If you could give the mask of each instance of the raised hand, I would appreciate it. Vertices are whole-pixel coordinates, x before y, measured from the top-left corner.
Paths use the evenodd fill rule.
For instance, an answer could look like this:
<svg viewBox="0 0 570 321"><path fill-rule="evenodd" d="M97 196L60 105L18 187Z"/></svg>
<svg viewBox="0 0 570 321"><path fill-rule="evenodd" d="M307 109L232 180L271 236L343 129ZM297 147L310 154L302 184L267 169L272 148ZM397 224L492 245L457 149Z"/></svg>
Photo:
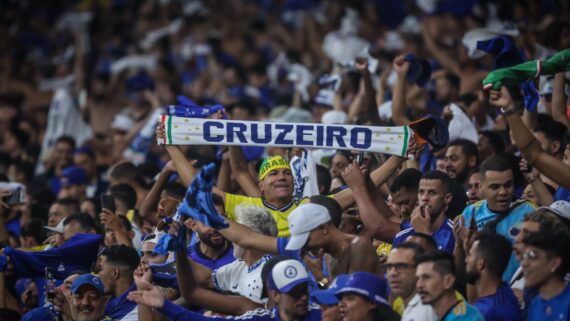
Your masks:
<svg viewBox="0 0 570 321"><path fill-rule="evenodd" d="M410 63L409 62L405 60L404 55L399 55L394 59L393 64L394 69L399 76L405 76L407 73L410 67Z"/></svg>
<svg viewBox="0 0 570 321"><path fill-rule="evenodd" d="M341 174L346 183L349 187L353 188L357 186L364 186L366 182L365 179L364 175L361 170L359 166L356 162L352 162L354 163L348 165Z"/></svg>
<svg viewBox="0 0 570 321"><path fill-rule="evenodd" d="M413 228L415 232L422 233L429 235L431 235L430 229L431 221L430 216L431 218L430 208L426 206L417 206L413 211L411 217L411 223Z"/></svg>
<svg viewBox="0 0 570 321"><path fill-rule="evenodd" d="M163 292L156 286L154 286L145 280L141 280L141 286L146 290L141 290L133 291L128 294L128 299L135 302L139 304L145 305L154 308L161 308L164 306L165 298Z"/></svg>
<svg viewBox="0 0 570 321"><path fill-rule="evenodd" d="M508 87L502 86L500 90L500 91L495 90L491 90L489 100L492 105L499 108L503 108L507 109L514 108L514 104L511 96L507 88Z"/></svg>

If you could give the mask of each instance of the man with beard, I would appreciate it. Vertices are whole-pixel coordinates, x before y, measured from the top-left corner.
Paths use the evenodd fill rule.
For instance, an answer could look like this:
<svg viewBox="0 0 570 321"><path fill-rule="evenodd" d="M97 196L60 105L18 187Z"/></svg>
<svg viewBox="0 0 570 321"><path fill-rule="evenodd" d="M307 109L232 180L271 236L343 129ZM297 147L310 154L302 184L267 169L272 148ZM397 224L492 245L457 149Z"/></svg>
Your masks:
<svg viewBox="0 0 570 321"><path fill-rule="evenodd" d="M470 204L473 204L481 200L480 195L480 186L481 182L480 173L478 168L474 168L470 173L467 185L467 195Z"/></svg>
<svg viewBox="0 0 570 321"><path fill-rule="evenodd" d="M469 250L466 260L466 270L465 279L467 283L475 286L476 292L478 298L469 298L471 302L475 301L474 305L483 315L486 321L523 321L521 311L519 307L517 299L508 284L502 281L502 275L507 266L512 249L511 243L504 237L491 231L482 231L475 239Z"/></svg>
<svg viewBox="0 0 570 321"><path fill-rule="evenodd" d="M212 271L232 262L235 260L232 243L228 241L216 230L210 227L206 226L200 222L189 218L184 224L195 233L199 240L188 247L187 254L192 260L206 267Z"/></svg>
<svg viewBox="0 0 570 321"><path fill-rule="evenodd" d="M523 222L525 216L534 211L535 207L531 203L524 201L512 202L514 190L514 184L513 171L511 167L511 163L505 158L498 156L494 156L484 161L480 168L480 172L481 184L480 189L483 200L468 206L463 212L463 219L465 227L468 227L473 217L478 229L485 227L507 238L512 244L515 240L519 225ZM502 279L509 282L519 265L513 253ZM462 261L465 254L461 252L463 248L459 246L455 254Z"/></svg>
<svg viewBox="0 0 570 321"><path fill-rule="evenodd" d="M485 319L475 307L456 297L454 285L456 281L454 261L452 255L443 251L437 251L432 253L426 254L419 258L416 272L417 280L417 290L423 304L432 306L438 319L442 321L484 321Z"/></svg>
<svg viewBox="0 0 570 321"><path fill-rule="evenodd" d="M89 274L85 274L80 276L71 284L71 291L72 297L70 303L72 313L74 321L95 321L103 319L105 308L105 301L103 282L96 276Z"/></svg>
<svg viewBox="0 0 570 321"><path fill-rule="evenodd" d="M411 221L412 227L401 231L395 237L392 243L395 246L406 241L407 238L417 233L423 233L432 236L438 245L438 249L452 252L454 248L455 242L452 229L452 223L445 214L452 197L450 190L450 179L445 173L438 171L432 171L423 175L419 183L418 196L419 205L414 210L412 214Z"/></svg>
<svg viewBox="0 0 570 321"><path fill-rule="evenodd" d="M445 154L445 170L449 177L459 182L463 185L466 185L469 173L478 165L479 158L477 145L471 141L466 139L457 139L449 143L449 144Z"/></svg>

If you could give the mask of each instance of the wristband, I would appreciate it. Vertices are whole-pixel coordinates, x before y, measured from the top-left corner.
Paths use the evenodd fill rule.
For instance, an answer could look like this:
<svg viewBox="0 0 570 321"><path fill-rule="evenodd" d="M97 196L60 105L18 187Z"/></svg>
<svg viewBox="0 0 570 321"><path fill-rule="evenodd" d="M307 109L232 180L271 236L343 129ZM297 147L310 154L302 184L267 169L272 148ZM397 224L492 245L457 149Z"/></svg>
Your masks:
<svg viewBox="0 0 570 321"><path fill-rule="evenodd" d="M520 111L520 109L516 108L507 109L503 108L501 108L501 113L505 116L510 116L514 114L518 114Z"/></svg>

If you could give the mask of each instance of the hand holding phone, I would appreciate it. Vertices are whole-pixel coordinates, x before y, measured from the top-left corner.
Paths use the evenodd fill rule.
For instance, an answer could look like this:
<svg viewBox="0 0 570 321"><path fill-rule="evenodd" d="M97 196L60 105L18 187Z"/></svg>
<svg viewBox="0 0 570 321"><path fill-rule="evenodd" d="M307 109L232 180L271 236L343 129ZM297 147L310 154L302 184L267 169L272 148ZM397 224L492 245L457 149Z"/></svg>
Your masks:
<svg viewBox="0 0 570 321"><path fill-rule="evenodd" d="M102 194L101 197L101 207L102 209L106 209L114 213L116 209L115 206L115 200L113 196L108 194Z"/></svg>

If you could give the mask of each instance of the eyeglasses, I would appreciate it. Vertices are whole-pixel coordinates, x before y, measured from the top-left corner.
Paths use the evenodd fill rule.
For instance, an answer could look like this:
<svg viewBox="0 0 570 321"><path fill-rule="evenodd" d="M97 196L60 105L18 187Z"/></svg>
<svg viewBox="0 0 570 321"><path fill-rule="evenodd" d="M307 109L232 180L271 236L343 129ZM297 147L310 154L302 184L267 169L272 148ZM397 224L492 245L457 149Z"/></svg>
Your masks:
<svg viewBox="0 0 570 321"><path fill-rule="evenodd" d="M397 271L395 272L400 272L406 269L415 268L415 266L414 264L402 263L386 263L382 266L386 269L386 272L388 272L392 269L394 269Z"/></svg>

